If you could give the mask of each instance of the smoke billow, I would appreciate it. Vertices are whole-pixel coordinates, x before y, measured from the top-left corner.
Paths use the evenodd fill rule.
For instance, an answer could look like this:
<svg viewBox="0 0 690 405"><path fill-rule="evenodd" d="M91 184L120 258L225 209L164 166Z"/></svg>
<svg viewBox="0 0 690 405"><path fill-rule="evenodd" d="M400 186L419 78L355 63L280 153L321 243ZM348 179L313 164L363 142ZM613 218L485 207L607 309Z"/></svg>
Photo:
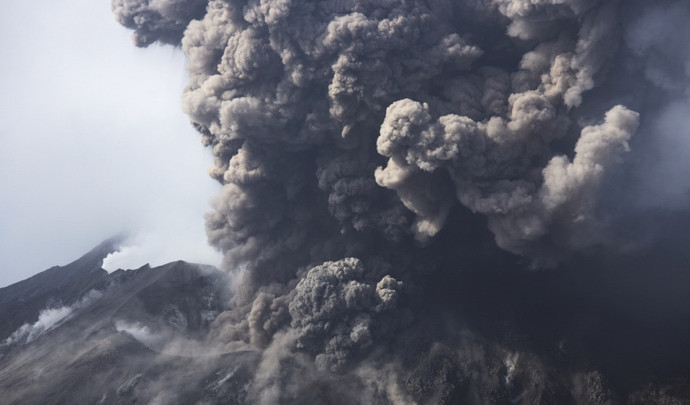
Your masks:
<svg viewBox="0 0 690 405"><path fill-rule="evenodd" d="M678 1L531 0L394 1L224 0L113 0L117 21L134 30L135 45L145 46L156 41L183 47L190 78L183 95L183 107L216 160L209 174L224 186L206 219L209 241L223 252L225 269L235 273L235 293L228 310L216 319L212 335L221 342L243 342L265 350L249 398L266 402L317 394L322 383L338 393L334 379L358 388L364 402L501 401L489 388L502 380L472 370L472 363L504 369L505 400L533 399L545 392L514 392L518 380L541 384L542 389L563 376L504 347L486 348L442 324L449 312L464 325L490 301L523 304L527 314L537 305L502 284L515 273L517 287L543 273L525 273L525 268L561 267L568 283L578 285L578 266L588 266L600 253L609 259L638 240L620 230L620 222L644 224L646 190L663 191L664 174L683 170L682 152L675 151L673 129L686 132L690 125L678 111L688 106L690 48L678 32L687 32L688 4ZM680 179L656 203L664 209L690 188ZM552 333L581 337L590 313ZM561 291L539 278L546 288L527 287L535 301ZM646 151L673 157L673 162L657 163ZM287 370L302 370L305 381L296 381ZM576 386L595 374L575 374ZM549 313L542 305L534 317ZM382 376L376 383L365 376Z"/></svg>
<svg viewBox="0 0 690 405"><path fill-rule="evenodd" d="M149 1L113 0L112 8L119 23L126 27L135 30L134 41L137 46L146 46L157 41L168 44L177 44L181 39L186 26L192 19L199 18L204 15L206 1L202 0L190 1L186 0L176 1L161 1L155 0Z"/></svg>

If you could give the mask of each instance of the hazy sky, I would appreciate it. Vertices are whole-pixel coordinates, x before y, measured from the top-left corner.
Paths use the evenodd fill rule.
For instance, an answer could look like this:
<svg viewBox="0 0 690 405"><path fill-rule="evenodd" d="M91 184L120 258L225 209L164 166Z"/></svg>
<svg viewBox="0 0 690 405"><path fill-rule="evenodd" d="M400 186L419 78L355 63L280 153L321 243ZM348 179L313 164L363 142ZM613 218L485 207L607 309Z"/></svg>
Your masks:
<svg viewBox="0 0 690 405"><path fill-rule="evenodd" d="M168 46L137 49L131 43L130 32L118 25L111 13L109 0L66 0L58 2L42 0L38 2L4 2L0 7L0 48L2 52L0 93L0 286L11 284L53 266L70 262L104 239L123 231L132 232L132 237L120 254L108 259L107 268L136 267L148 262L154 265L178 259L217 264L220 255L207 246L203 226L203 215L218 187L205 173L211 162L210 152L201 147L198 136L181 110L180 95L186 81L183 52Z"/></svg>

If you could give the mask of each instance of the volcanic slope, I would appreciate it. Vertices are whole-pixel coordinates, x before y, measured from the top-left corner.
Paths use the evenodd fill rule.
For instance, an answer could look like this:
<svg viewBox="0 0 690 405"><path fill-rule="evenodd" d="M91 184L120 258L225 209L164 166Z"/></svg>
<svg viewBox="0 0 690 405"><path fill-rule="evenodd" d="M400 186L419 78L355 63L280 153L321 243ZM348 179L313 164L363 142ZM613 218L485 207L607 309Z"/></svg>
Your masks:
<svg viewBox="0 0 690 405"><path fill-rule="evenodd" d="M61 403L128 403L157 400L166 403L220 402L239 403L254 360L252 351L236 351L230 354L211 353L206 344L202 353L196 346L227 299L225 275L214 268L180 261L153 268L147 266L134 270L119 270L109 274L101 268L102 259L115 248L116 241L109 239L79 259L65 266L51 268L33 277L0 290L0 322L2 334L0 342L0 390L3 394L0 402L8 404Z"/></svg>

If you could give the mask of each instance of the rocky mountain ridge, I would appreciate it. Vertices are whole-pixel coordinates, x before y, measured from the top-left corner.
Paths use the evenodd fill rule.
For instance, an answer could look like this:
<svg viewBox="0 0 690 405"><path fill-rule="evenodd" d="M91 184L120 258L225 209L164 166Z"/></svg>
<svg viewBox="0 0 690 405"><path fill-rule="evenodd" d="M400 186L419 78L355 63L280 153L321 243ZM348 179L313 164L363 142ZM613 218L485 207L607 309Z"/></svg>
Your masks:
<svg viewBox="0 0 690 405"><path fill-rule="evenodd" d="M156 267L144 266L135 270L119 270L109 274L101 268L102 260L116 245L107 241L71 264L52 268L26 280L0 290L0 324L3 328L0 343L0 386L3 404L105 403L230 404L263 403L261 397L251 396L252 387L263 378L302 378L314 381L281 398L281 404L347 404L351 403L410 404L679 404L690 403L689 378L653 376L646 381L622 388L601 371L573 363L567 346L534 351L536 338L514 337L514 342L459 326L456 340L445 342L421 341L414 343L418 350L405 356L395 381L402 393L398 399L376 394L375 385L359 387L374 394L365 400L344 388L359 384L350 375L322 370L312 375L307 362L282 365L282 369L295 369L294 375L266 376L264 369L266 358L250 346L228 350L209 340L215 318L224 308L229 298L227 275L214 268L179 261ZM526 339L531 342L522 349L515 343Z"/></svg>

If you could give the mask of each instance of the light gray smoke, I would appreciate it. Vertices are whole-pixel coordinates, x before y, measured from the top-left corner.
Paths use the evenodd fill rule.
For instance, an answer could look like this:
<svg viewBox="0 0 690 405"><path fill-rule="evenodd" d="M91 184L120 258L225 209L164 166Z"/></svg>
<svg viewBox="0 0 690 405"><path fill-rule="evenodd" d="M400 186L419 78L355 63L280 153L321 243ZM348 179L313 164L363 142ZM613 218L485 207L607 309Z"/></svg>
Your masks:
<svg viewBox="0 0 690 405"><path fill-rule="evenodd" d="M548 0L464 0L460 1L302 0L112 0L118 22L134 30L135 45L144 46L156 41L182 46L191 80L183 95L183 107L216 159L210 175L224 185L207 217L208 240L224 252L224 268L237 274L236 296L214 325L217 339L241 341L266 349L264 355L284 359L302 352L319 368L356 376L391 368L410 341L399 342L391 360L365 365L362 360L383 350L400 326L426 315L415 307L415 297L425 297L426 277L442 277L462 241L438 237L441 233L476 227L476 213L483 217L500 248L527 258L533 267L552 267L589 248L614 244L606 228L609 220L621 214L598 204L602 197L614 198L604 185L616 181L621 161L635 178L622 195L631 196L650 185L649 164L634 147L668 149L668 142L656 142L655 127L677 105L687 105L690 49L670 27L683 26L681 16L690 16L689 6L682 1ZM262 376L260 386L281 398L279 377ZM402 398L398 385L375 388L381 398ZM268 369L276 371L283 362L265 359ZM673 164L664 164L655 173L677 170ZM638 202L620 205L626 210Z"/></svg>

